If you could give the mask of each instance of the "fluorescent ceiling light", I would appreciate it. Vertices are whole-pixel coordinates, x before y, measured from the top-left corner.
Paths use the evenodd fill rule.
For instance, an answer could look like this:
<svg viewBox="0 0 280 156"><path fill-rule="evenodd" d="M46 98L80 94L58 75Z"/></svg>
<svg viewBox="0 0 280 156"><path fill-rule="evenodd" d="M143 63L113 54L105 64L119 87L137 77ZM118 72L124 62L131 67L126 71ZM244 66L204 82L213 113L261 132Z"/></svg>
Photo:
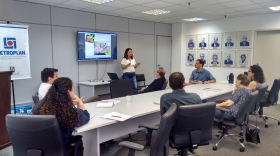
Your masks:
<svg viewBox="0 0 280 156"><path fill-rule="evenodd" d="M183 19L181 20L188 21L201 21L206 20L204 18L200 18L194 17L196 18Z"/></svg>
<svg viewBox="0 0 280 156"><path fill-rule="evenodd" d="M170 13L171 11L162 10L158 9L153 9L155 10L142 11L142 13L150 14L154 15L158 15L163 14Z"/></svg>
<svg viewBox="0 0 280 156"><path fill-rule="evenodd" d="M274 7L267 7L270 9L274 11L279 11L280 10L280 6L276 6Z"/></svg>
<svg viewBox="0 0 280 156"><path fill-rule="evenodd" d="M113 0L82 0L84 1L98 4L102 4L108 2L115 1Z"/></svg>

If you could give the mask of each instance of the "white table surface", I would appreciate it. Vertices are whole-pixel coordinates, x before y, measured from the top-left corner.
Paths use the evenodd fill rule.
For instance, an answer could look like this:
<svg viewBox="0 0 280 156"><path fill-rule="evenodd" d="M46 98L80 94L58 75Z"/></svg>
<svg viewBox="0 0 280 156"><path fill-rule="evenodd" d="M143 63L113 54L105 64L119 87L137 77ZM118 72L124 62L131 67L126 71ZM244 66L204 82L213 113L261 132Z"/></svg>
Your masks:
<svg viewBox="0 0 280 156"><path fill-rule="evenodd" d="M115 105L111 108L96 108L96 104L97 102L85 104L86 107L89 113L96 115L85 125L75 129L77 133L79 133L98 128L108 125L113 124L118 122L118 121L101 118L99 117L105 114L112 112L116 112L124 114L134 116L131 118L135 118L160 111L160 105L153 102L160 101L160 96L166 93L172 92L173 91L170 89L165 90L148 93L143 94L133 95L130 102L126 102L126 97L116 98L116 100L120 100L121 102ZM233 88L234 88L234 84L212 83L214 84L199 84L186 86L185 89L186 92L191 92L196 93L200 96L202 100L208 99L232 92ZM223 89L220 91L208 91L202 89L206 88L211 88L218 89Z"/></svg>

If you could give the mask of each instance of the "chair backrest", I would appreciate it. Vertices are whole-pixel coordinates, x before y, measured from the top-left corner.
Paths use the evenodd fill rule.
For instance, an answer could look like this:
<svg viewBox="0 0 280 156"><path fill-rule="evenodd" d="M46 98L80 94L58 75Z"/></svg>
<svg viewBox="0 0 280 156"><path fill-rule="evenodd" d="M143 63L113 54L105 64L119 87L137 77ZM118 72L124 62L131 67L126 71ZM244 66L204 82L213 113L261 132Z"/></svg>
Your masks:
<svg viewBox="0 0 280 156"><path fill-rule="evenodd" d="M268 97L267 102L271 104L271 105L277 102L279 97L280 81L280 79L275 79L273 84L270 90Z"/></svg>
<svg viewBox="0 0 280 156"><path fill-rule="evenodd" d="M51 115L20 115L8 114L6 117L6 125L11 142L12 143L14 156L34 156L63 155L64 151L64 147L62 135L59 125L55 116Z"/></svg>
<svg viewBox="0 0 280 156"><path fill-rule="evenodd" d="M136 74L136 81L138 82L143 81L147 81L145 79L145 75L143 74Z"/></svg>
<svg viewBox="0 0 280 156"><path fill-rule="evenodd" d="M244 101L239 108L235 118L235 122L238 126L239 125L243 123L247 120L248 116L248 113L252 107L254 105L259 94L259 91L257 90L247 95Z"/></svg>
<svg viewBox="0 0 280 156"><path fill-rule="evenodd" d="M153 140L151 145L150 156L164 156L164 147L170 135L171 130L176 119L178 109L176 104L174 103L173 103L166 113L163 114L161 118L157 133L156 134L155 139Z"/></svg>
<svg viewBox="0 0 280 156"><path fill-rule="evenodd" d="M268 85L264 85L262 86L258 89L257 89L259 93L257 98L255 104L254 103L250 110L250 112L253 112L259 109L260 105L260 102L268 88Z"/></svg>
<svg viewBox="0 0 280 156"><path fill-rule="evenodd" d="M119 80L114 80L110 81L110 90L111 98L115 98L122 97L129 95L133 95L134 93L134 91L132 81L131 79L117 79Z"/></svg>
<svg viewBox="0 0 280 156"><path fill-rule="evenodd" d="M35 105L38 104L39 100L39 96L38 91L32 95L32 98Z"/></svg>
<svg viewBox="0 0 280 156"><path fill-rule="evenodd" d="M161 89L161 90L165 90L167 86L168 82L168 80L166 80L163 85Z"/></svg>
<svg viewBox="0 0 280 156"><path fill-rule="evenodd" d="M213 124L216 105L214 102L209 102L207 103L191 105L183 105L179 107L178 112L178 116L173 126L170 138L170 143L176 148L181 148L192 147L195 145L204 144L212 139L212 130Z"/></svg>

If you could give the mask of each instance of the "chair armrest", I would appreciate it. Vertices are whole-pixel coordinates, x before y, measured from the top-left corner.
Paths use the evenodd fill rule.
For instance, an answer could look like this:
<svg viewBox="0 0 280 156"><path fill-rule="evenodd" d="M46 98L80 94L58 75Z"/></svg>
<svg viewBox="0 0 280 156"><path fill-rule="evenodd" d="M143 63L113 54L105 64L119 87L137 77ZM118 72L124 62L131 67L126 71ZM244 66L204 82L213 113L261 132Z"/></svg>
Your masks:
<svg viewBox="0 0 280 156"><path fill-rule="evenodd" d="M137 127L139 128L145 128L153 130L158 130L158 126L156 125L157 126L146 124L142 124Z"/></svg>
<svg viewBox="0 0 280 156"><path fill-rule="evenodd" d="M230 112L230 110L228 108L216 107L216 109L221 110L223 112Z"/></svg>
<svg viewBox="0 0 280 156"><path fill-rule="evenodd" d="M143 151L145 148L145 146L135 143L127 141L123 141L119 143L119 146L127 147L127 148L136 150L141 151Z"/></svg>

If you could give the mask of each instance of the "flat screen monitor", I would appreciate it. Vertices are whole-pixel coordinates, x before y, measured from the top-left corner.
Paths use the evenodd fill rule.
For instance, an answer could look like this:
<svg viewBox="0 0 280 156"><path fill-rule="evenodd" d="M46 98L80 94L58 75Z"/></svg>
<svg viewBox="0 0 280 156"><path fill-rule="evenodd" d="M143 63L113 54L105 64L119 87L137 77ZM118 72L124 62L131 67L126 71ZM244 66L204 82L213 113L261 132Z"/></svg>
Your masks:
<svg viewBox="0 0 280 156"><path fill-rule="evenodd" d="M79 31L77 32L78 40L78 61L86 61L105 60L113 60L117 59L117 35L112 33L89 32L83 31Z"/></svg>

